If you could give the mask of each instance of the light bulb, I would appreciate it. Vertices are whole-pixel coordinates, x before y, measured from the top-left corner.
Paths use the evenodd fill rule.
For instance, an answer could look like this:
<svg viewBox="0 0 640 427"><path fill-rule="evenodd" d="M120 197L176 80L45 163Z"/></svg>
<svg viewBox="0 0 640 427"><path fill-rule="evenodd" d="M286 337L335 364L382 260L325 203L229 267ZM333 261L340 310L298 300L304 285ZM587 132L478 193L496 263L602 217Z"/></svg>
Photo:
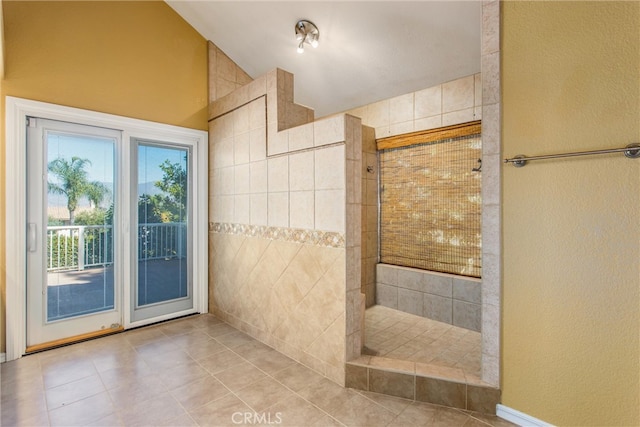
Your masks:
<svg viewBox="0 0 640 427"><path fill-rule="evenodd" d="M310 43L313 48L317 48L319 43L318 42L317 38L313 38L311 42L312 43Z"/></svg>
<svg viewBox="0 0 640 427"><path fill-rule="evenodd" d="M300 42L297 48L297 52L300 54L304 53L304 48L303 43L304 45L304 40Z"/></svg>

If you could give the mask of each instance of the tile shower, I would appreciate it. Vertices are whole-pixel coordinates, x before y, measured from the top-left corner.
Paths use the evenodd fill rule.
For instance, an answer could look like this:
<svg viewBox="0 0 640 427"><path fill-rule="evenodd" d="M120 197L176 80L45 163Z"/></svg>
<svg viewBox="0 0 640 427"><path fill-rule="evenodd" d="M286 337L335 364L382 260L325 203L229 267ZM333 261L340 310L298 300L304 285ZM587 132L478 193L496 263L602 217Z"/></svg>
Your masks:
<svg viewBox="0 0 640 427"><path fill-rule="evenodd" d="M213 102L211 107L210 142L210 310L224 320L340 384L344 384L345 362L359 354L361 345L360 316L360 167L362 148L362 126L358 118L345 114L313 122L313 111L293 103L293 75L282 70L275 70Z"/></svg>
<svg viewBox="0 0 640 427"><path fill-rule="evenodd" d="M360 356L364 323L360 309L376 303L377 206L377 182L375 138L479 119L485 111L493 124L496 87L482 87L483 82L495 83L495 79L475 75L315 121L311 110L293 103L293 76L281 70L275 70L217 99L211 104L210 279L210 310L228 322L340 384L364 388L387 383L383 358L371 358L363 365ZM428 372L414 364L406 374L413 378L412 397L419 399L432 395L434 384L464 393L468 398L453 402L452 406L471 408L478 407L478 394L490 397L481 406L491 412L491 402L499 398L499 391L491 386L497 383L497 336L492 327L488 335L482 334L483 372L479 376L489 382L454 377L445 382L442 372ZM481 295L482 326L495 324L494 307L498 307L495 275L490 271L489 292ZM321 166L324 150L335 150L325 157L344 161L343 176L322 177ZM485 2L485 32L489 37L497 26L497 2ZM489 144L482 157L499 163L499 153L495 153L495 130L492 126L487 132ZM483 64L490 72L495 56L490 38L483 46ZM485 254L493 258L495 239L490 239ZM490 193L485 205L491 212L496 194ZM498 227L499 219L483 225L483 229ZM460 301L477 303L477 295L471 290L473 301ZM488 181L495 182L495 174L488 174ZM218 142L227 147L216 152ZM313 188L309 173L313 167ZM239 182L248 176L249 184ZM362 383L364 369L367 384ZM308 325L317 321L319 328Z"/></svg>

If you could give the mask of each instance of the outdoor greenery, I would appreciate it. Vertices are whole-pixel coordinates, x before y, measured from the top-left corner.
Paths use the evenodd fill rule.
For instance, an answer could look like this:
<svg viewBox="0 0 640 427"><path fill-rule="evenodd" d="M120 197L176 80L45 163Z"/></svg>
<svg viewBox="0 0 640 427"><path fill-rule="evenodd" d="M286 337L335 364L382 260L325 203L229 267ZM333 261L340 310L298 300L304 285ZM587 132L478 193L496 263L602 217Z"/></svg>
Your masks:
<svg viewBox="0 0 640 427"><path fill-rule="evenodd" d="M48 192L55 194L60 194L66 196L67 200L67 208L69 212L69 222L71 226L75 223L75 212L78 206L79 200L83 197L87 197L93 207L98 207L109 191L107 187L102 183L97 181L89 181L86 166L91 165L90 160L73 156L70 161L64 158L57 158L48 163L48 171L57 178L58 182L48 181Z"/></svg>
<svg viewBox="0 0 640 427"><path fill-rule="evenodd" d="M106 209L99 206L110 191L104 184L89 180L86 167L92 164L88 159L72 157L71 161L61 158L51 161L48 166L49 172L57 178L56 182L48 182L49 192L66 196L69 215L69 225L98 226L85 229L83 234L85 254L83 262L86 265L104 264L112 262L112 249L113 229L107 226L113 225L113 203ZM138 219L140 224L185 222L187 199L187 172L181 163L172 163L167 160L159 166L163 172L162 178L153 185L162 192L155 194L141 194L138 200ZM47 240L49 259L47 268L74 268L78 266L78 234L67 229L60 232L53 232ZM166 256L176 256L174 244L180 237L177 231L171 228L166 230L164 236L169 247L158 247L151 243L157 230L146 225L140 229L139 243L143 246L139 249L145 257ZM75 213L79 201L84 197L90 201L91 209ZM62 220L49 216L48 226L64 225Z"/></svg>

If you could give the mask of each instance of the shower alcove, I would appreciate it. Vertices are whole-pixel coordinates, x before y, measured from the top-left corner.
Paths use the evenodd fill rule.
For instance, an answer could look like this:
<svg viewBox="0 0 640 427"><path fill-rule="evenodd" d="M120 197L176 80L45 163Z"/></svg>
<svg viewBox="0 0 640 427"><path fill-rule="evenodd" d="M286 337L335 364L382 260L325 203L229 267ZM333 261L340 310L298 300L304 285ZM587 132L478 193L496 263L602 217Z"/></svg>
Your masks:
<svg viewBox="0 0 640 427"><path fill-rule="evenodd" d="M293 75L278 69L257 78L210 103L209 311L227 322L340 385L493 414L499 399L500 208L499 61L498 43L499 1L483 3L483 41L480 73L330 117L314 119L313 110L293 103ZM369 168L377 168L375 138L482 119L482 256L484 267L480 295L476 295L481 314L479 333L375 305L374 292L377 264L376 207L377 180ZM397 352L374 349L385 356L369 354L376 343L376 332L407 333L412 327L427 339L469 344L469 369L403 360ZM421 101L435 90L445 97L448 90L465 93L463 107L453 112L440 111L428 120L411 116L403 127L391 122L391 104L412 103L412 115ZM378 117L386 117L386 122L375 123L370 113ZM405 325L404 331L390 328Z"/></svg>

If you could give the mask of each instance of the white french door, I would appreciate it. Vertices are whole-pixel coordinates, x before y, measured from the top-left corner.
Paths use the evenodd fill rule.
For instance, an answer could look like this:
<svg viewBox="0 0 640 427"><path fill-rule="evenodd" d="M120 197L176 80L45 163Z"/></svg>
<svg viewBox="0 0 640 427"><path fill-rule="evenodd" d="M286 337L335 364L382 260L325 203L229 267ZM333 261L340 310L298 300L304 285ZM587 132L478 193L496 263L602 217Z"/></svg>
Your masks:
<svg viewBox="0 0 640 427"><path fill-rule="evenodd" d="M89 333L119 329L122 323L121 284L121 267L117 248L121 246L119 226L114 220L120 213L118 202L116 152L120 149L122 136L120 131L30 117L27 126L27 334L27 346L31 347Z"/></svg>
<svg viewBox="0 0 640 427"><path fill-rule="evenodd" d="M189 141L137 137L120 130L28 116L26 137L26 352L89 336L197 312L194 302L195 257L194 188L194 144Z"/></svg>
<svg viewBox="0 0 640 427"><path fill-rule="evenodd" d="M191 151L190 147L140 139L132 139L131 150L132 163L137 170L133 194L131 217L135 219L133 226L137 231L137 235L132 242L132 251L133 257L131 283L136 285L131 287L131 317L133 322L193 309L192 250L191 187Z"/></svg>

